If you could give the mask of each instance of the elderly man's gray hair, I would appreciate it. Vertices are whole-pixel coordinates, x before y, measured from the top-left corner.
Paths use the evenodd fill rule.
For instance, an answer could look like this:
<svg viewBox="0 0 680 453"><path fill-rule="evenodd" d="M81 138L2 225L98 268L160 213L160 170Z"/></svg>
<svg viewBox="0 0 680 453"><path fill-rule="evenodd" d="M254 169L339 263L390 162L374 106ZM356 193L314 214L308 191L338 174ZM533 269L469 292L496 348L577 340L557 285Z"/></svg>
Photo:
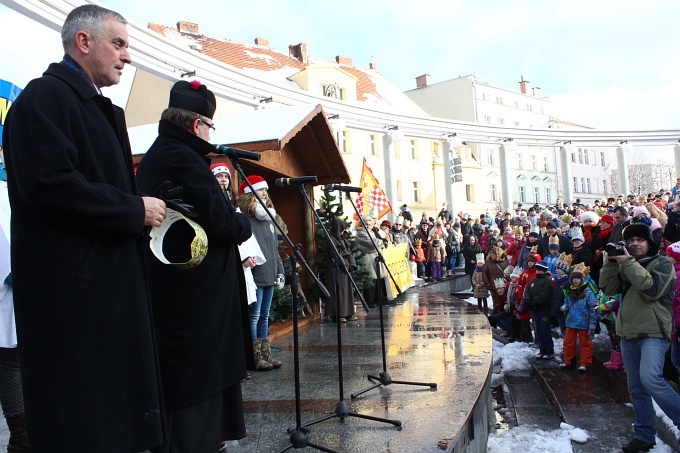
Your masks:
<svg viewBox="0 0 680 453"><path fill-rule="evenodd" d="M85 31L91 35L95 39L100 39L104 21L110 18L112 18L123 24L128 24L123 16L116 12L97 5L87 4L74 8L68 15L63 25L61 33L62 43L65 53L67 53L75 47L74 37L80 31Z"/></svg>

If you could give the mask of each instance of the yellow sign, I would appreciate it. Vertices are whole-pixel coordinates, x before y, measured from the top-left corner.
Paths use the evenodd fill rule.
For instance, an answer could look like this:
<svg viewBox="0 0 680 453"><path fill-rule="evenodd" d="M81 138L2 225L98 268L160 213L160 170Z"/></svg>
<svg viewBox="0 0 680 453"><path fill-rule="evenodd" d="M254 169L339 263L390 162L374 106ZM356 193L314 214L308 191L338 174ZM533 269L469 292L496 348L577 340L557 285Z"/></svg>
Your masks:
<svg viewBox="0 0 680 453"><path fill-rule="evenodd" d="M385 261L386 266L390 271L401 291L403 292L414 285L413 276L410 269L409 263L406 257L406 253L408 245L406 242L401 244L391 245L382 251ZM391 300L398 296L397 290L391 278L387 274L386 278L388 283L387 288L387 297Z"/></svg>

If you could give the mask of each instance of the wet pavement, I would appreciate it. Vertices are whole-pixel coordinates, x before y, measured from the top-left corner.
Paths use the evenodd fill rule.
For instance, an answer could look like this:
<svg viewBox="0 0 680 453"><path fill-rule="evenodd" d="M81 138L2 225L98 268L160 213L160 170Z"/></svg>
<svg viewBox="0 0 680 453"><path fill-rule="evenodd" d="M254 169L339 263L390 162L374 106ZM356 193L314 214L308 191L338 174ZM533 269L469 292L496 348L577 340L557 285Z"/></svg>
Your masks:
<svg viewBox="0 0 680 453"><path fill-rule="evenodd" d="M379 309L373 309L367 315L359 308L357 321L340 324L342 347L342 388L339 383L337 324L314 322L299 331L301 426L329 415L328 420L309 426L308 442L339 452L430 452L453 451L453 445L462 437L474 437L471 426L488 426L488 420L471 420L473 408L489 405L489 384L492 361L492 338L490 326L476 308L445 293L422 287L410 289L398 304L384 306L386 356L387 370L391 379L425 384L436 383L435 390L426 385L383 384L353 399L351 395L372 386L366 376L379 374L383 369ZM296 427L296 413L293 356L293 334L273 339L273 346L281 349L273 355L284 363L282 369L257 373L242 385L248 436L237 445L230 443L228 452L274 452L292 446L287 429ZM341 400L347 404L349 410L363 417L336 417L336 407ZM382 418L387 421L366 419L362 416Z"/></svg>

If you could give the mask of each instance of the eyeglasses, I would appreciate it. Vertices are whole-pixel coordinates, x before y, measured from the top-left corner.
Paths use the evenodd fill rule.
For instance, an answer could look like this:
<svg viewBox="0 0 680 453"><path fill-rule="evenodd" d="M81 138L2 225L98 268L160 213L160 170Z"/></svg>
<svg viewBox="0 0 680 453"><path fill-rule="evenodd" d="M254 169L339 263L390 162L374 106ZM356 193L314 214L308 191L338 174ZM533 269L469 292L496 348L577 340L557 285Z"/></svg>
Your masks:
<svg viewBox="0 0 680 453"><path fill-rule="evenodd" d="M203 123L203 124L207 126L213 131L215 131L215 126L213 124L209 123L201 118L199 118L199 121Z"/></svg>

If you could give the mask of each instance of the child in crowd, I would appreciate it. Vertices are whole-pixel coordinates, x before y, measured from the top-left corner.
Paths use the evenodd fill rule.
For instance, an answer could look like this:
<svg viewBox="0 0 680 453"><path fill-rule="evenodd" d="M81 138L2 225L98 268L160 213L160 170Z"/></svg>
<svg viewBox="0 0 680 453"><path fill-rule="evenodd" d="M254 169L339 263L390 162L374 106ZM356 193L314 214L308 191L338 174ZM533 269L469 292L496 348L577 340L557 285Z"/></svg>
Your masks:
<svg viewBox="0 0 680 453"><path fill-rule="evenodd" d="M607 329L611 344L610 360L604 363L605 368L612 371L619 370L624 368L622 356L620 350L620 339L616 333L615 328L616 317L620 304L621 293L611 296L602 294L596 308L596 312L599 316L601 322ZM679 296L676 289L676 297Z"/></svg>
<svg viewBox="0 0 680 453"><path fill-rule="evenodd" d="M566 333L564 339L564 362L558 365L565 369L569 367L573 369L576 365L576 352L577 336L580 343L580 359L578 371L585 372L592 363L592 354L593 350L592 339L594 337L597 318L594 311L595 298L584 278L589 273L589 268L580 263L572 271L569 278L570 285L565 289L565 298L561 310L567 314L565 319Z"/></svg>
<svg viewBox="0 0 680 453"><path fill-rule="evenodd" d="M536 341L539 347L539 353L536 357L537 359L550 360L554 358L554 346L551 334L550 325L550 313L552 293L552 279L551 275L548 271L548 265L543 259L535 264L536 276L525 289L524 296L525 306L530 309L534 326Z"/></svg>
<svg viewBox="0 0 680 453"><path fill-rule="evenodd" d="M489 292L487 286L485 285L482 271L484 266L484 254L479 252L476 256L476 267L473 273L472 279L473 291L473 296L478 300L478 307L485 315L488 314L488 302Z"/></svg>
<svg viewBox="0 0 680 453"><path fill-rule="evenodd" d="M419 238L415 238L414 243L413 252L410 257L410 260L416 263L417 269L417 277L422 278L425 274L425 266L426 260L425 253L422 247L422 240Z"/></svg>
<svg viewBox="0 0 680 453"><path fill-rule="evenodd" d="M432 245L429 249L427 255L428 262L430 263L431 281L437 281L442 279L442 264L446 258L446 253L444 245L440 239L438 234L434 234L432 237Z"/></svg>
<svg viewBox="0 0 680 453"><path fill-rule="evenodd" d="M680 340L678 337L677 326L680 326L680 242L675 242L666 248L666 255L673 260L676 273L678 277L678 282L676 285L675 295L672 304L676 329L673 329L671 348L671 359L673 364L680 373Z"/></svg>
<svg viewBox="0 0 680 453"><path fill-rule="evenodd" d="M560 254L559 240L558 236L549 236L549 254L544 259L548 265L548 270L554 277L556 270L556 264Z"/></svg>
<svg viewBox="0 0 680 453"><path fill-rule="evenodd" d="M510 274L510 282L507 283L506 296L506 303L504 306L504 310L512 315L511 320L511 327L509 340L513 341L520 338L521 328L521 324L516 312L517 308L519 304L519 300L517 291L518 287L518 280L523 270L520 266L515 266Z"/></svg>
<svg viewBox="0 0 680 453"><path fill-rule="evenodd" d="M564 302L564 291L569 284L569 277L571 261L571 256L564 253L561 253L555 265L556 269L554 277L554 284L552 293L551 312L553 316L555 316L557 324L560 329L560 334L563 338L566 332L564 323L565 319L565 315L560 309Z"/></svg>

